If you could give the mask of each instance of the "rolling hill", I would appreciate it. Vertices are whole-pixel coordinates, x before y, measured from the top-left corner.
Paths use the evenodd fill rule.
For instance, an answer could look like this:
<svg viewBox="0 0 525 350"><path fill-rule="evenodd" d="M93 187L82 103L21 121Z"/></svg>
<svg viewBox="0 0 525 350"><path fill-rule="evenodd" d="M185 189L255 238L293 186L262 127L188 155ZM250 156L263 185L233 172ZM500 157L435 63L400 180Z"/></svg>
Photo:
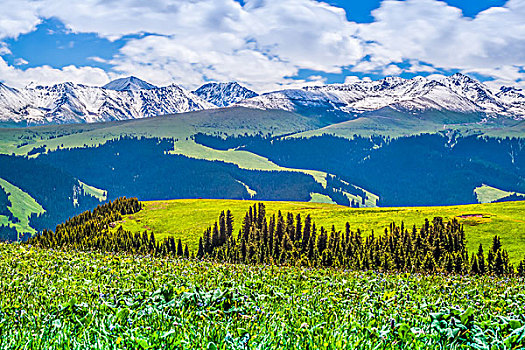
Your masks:
<svg viewBox="0 0 525 350"><path fill-rule="evenodd" d="M359 209L321 203L279 202L265 201L268 215L275 214L279 211L311 216L314 222L319 226L329 227L334 224L337 230L343 230L347 221L353 230L359 229L365 234L370 234L372 230L380 233L394 221L399 225L403 222L406 227L419 226L426 219L432 220L437 215L447 220L458 218L465 228L469 251L476 251L480 242L485 247L489 246L494 235L501 236L502 243L507 247L512 263L523 259L525 252L525 202L513 202L456 206L379 208L371 208ZM157 238L174 237L181 240L195 250L205 229L213 224L222 210L231 210L234 217L234 232L238 232L242 224L242 219L250 205L257 203L253 201L217 200L202 199L192 199L188 200L176 200L143 202L145 208L136 214L126 216L116 227L120 225L125 229L135 232L149 231L155 233Z"/></svg>

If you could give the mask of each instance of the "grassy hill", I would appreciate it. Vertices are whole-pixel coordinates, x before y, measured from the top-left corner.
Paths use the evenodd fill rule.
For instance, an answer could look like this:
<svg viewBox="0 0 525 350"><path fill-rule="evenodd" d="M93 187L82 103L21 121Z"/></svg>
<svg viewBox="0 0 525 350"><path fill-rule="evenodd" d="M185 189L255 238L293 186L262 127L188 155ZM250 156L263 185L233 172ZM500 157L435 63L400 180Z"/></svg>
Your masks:
<svg viewBox="0 0 525 350"><path fill-rule="evenodd" d="M426 217L431 220L435 215L450 219L457 217L465 226L469 251L475 251L480 243L488 248L494 235L500 235L503 245L508 249L511 260L516 262L522 259L525 254L525 202L508 202L502 203L436 207L372 208L356 209L331 204L294 202L269 202L264 202L270 215L279 211L305 215L310 214L317 226L331 227L333 223L338 230L343 230L345 223L349 222L353 230L359 229L368 235L372 230L381 231L393 221L399 224L403 221L408 226L420 226ZM143 202L145 209L133 215L126 216L121 223L124 229L135 231L151 230L160 239L170 236L179 238L193 250L197 248L198 240L205 228L213 224L222 210L231 210L235 219L234 232L238 232L245 212L255 201L195 199Z"/></svg>
<svg viewBox="0 0 525 350"><path fill-rule="evenodd" d="M37 231L29 225L29 218L33 213L37 214L41 214L45 212L44 208L33 198L28 194L5 180L0 178L0 186L9 194L9 198L11 205L8 209L19 222L13 223L11 222L8 217L0 215L0 225L7 225L15 227L19 234L27 233L32 235Z"/></svg>
<svg viewBox="0 0 525 350"><path fill-rule="evenodd" d="M182 140L199 132L206 133L214 133L218 131L230 135L263 133L264 134L282 135L320 128L328 124L320 117L306 117L292 112L270 110L268 111L236 107L222 109L210 110L147 118L113 122L86 124L53 125L23 128L0 128L0 153L7 154L27 155L32 149L44 147L48 150L53 150L59 148L93 146L100 145L106 141L123 136L156 137Z"/></svg>

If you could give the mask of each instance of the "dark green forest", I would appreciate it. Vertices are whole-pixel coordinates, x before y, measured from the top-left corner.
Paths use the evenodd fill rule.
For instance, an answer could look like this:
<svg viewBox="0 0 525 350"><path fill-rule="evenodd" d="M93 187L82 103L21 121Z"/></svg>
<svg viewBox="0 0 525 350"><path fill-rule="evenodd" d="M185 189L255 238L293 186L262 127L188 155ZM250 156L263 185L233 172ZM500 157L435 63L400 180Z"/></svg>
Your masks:
<svg viewBox="0 0 525 350"><path fill-rule="evenodd" d="M517 138L496 138L472 136L462 137L457 135L427 134L415 136L395 138L383 137L363 137L355 135L350 139L326 135L307 138L274 138L262 135L230 137L198 134L194 136L196 142L204 145L226 149L230 147L244 149L268 158L281 166L324 171L336 175L347 182L356 185L380 196L379 206L451 205L477 203L473 190L483 184L513 192L525 192L525 140Z"/></svg>
<svg viewBox="0 0 525 350"><path fill-rule="evenodd" d="M53 226L101 203L97 199L84 192L78 180L107 191L109 200L124 196L136 196L141 200L155 200L185 198L252 199L244 184L257 192L253 199L309 201L311 192L322 193L333 197L336 202L345 205L350 204L347 198L329 188L323 188L312 176L297 172L267 171L244 170L233 164L216 161L209 161L168 154L167 151L173 149L173 140L169 139L122 137L99 146L70 149L60 149L31 158L10 155L0 155L0 177L24 190L47 210L43 215L30 217L31 226L40 231ZM0 209L7 210L7 203L1 202Z"/></svg>

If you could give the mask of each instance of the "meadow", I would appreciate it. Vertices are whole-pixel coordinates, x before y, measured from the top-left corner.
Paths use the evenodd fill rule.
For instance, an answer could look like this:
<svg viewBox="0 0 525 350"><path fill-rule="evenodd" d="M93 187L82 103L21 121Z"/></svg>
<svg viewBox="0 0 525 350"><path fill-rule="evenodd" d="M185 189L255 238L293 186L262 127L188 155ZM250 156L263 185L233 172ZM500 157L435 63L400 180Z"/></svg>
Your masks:
<svg viewBox="0 0 525 350"><path fill-rule="evenodd" d="M347 221L353 231L359 229L366 235L372 231L381 232L394 221L399 225L403 222L408 227L415 225L420 226L426 218L430 220L434 217L439 216L447 220L457 217L465 228L468 251L476 251L480 243L489 248L494 235L499 235L503 244L508 250L511 262L516 263L525 257L525 202L510 202L438 207L368 208L360 209L321 203L287 202L264 201L269 215L279 211L311 216L315 223L328 229L333 225L339 230L343 230ZM238 232L247 209L256 202L252 201L197 199L143 202L144 208L140 212L126 216L120 224L124 229L136 232L148 231L154 233L159 240L169 237L180 238L184 244L188 244L190 251L196 251L199 239L205 229L214 223L222 210L231 210L234 217L234 232Z"/></svg>
<svg viewBox="0 0 525 350"><path fill-rule="evenodd" d="M506 349L523 347L525 336L525 288L522 279L452 275L390 274L272 266L232 265L193 260L133 256L126 254L107 254L69 250L47 250L25 245L0 243L0 349L305 349L417 349L440 348Z"/></svg>

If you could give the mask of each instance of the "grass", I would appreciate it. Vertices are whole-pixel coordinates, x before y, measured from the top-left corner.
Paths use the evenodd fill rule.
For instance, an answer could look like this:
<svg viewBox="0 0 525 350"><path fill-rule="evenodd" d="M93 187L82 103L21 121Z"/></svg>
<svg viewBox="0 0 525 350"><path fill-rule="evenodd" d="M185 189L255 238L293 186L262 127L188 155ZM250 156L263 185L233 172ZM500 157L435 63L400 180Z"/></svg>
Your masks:
<svg viewBox="0 0 525 350"><path fill-rule="evenodd" d="M25 233L34 234L36 231L29 224L29 218L32 213L40 214L45 212L44 208L31 197L30 195L3 179L0 179L0 185L9 195L9 199L11 203L11 207L8 207L14 217L18 218L20 221L16 223L9 222L5 216L0 216L0 224L15 226L19 235Z"/></svg>
<svg viewBox="0 0 525 350"><path fill-rule="evenodd" d="M302 215L310 214L318 226L330 227L333 223L338 230L343 230L345 223L349 222L353 230L359 229L367 235L373 230L380 232L394 220L398 225L403 221L406 226L421 225L425 218L431 219L436 216L441 216L447 219L470 214L483 214L482 218L467 217L459 219L465 226L469 250L474 251L481 242L488 249L495 234L500 235L504 247L508 250L512 262L516 263L525 256L525 202L511 202L455 206L433 207L379 208L356 209L330 204L294 202L274 202L265 202L268 213L272 214L278 211L298 213ZM179 238L192 249L196 250L199 238L205 229L216 221L221 210L231 209L235 219L235 232L239 231L245 211L256 201L193 199L144 202L144 209L136 214L125 217L122 223L123 228L136 232L146 230L154 232L158 238L162 239L169 236Z"/></svg>
<svg viewBox="0 0 525 350"><path fill-rule="evenodd" d="M247 350L301 349L341 350L352 349L450 349L463 348L490 349L518 349L524 346L525 322L523 305L525 292L523 278L510 278L380 273L270 266L231 265L200 261L61 250L46 250L24 245L0 243L0 349L213 349Z"/></svg>
<svg viewBox="0 0 525 350"><path fill-rule="evenodd" d="M489 203L497 200L514 194L525 195L521 193L511 192L506 191L493 187L483 184L482 186L478 187L474 190L479 203Z"/></svg>
<svg viewBox="0 0 525 350"><path fill-rule="evenodd" d="M79 182L85 192L86 193L96 198L100 201L105 201L107 198L107 191L91 186L80 181Z"/></svg>
<svg viewBox="0 0 525 350"><path fill-rule="evenodd" d="M310 201L311 202L317 203L336 204L329 196L323 194L317 193L310 193L311 198Z"/></svg>

